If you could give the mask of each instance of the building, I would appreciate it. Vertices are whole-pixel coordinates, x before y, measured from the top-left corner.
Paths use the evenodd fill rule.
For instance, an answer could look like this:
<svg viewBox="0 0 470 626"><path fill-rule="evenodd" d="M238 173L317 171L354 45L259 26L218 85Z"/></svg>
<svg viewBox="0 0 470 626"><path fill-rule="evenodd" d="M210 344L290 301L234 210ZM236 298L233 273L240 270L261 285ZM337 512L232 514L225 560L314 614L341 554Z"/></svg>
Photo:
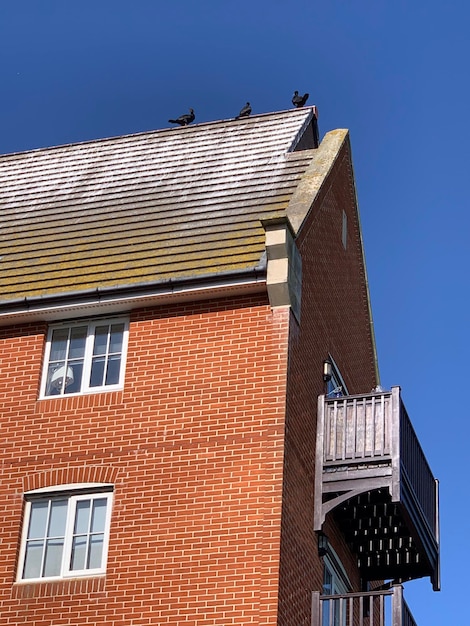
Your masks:
<svg viewBox="0 0 470 626"><path fill-rule="evenodd" d="M381 392L348 133L342 129L327 133L318 146L315 107L299 109L0 156L1 263L0 284L1 547L0 608L3 624L41 626L64 625L313 626L323 624L370 624L385 602L393 602L393 625L414 623L402 595L402 581L426 575L439 588L439 550L436 484L406 413L398 388Z"/></svg>

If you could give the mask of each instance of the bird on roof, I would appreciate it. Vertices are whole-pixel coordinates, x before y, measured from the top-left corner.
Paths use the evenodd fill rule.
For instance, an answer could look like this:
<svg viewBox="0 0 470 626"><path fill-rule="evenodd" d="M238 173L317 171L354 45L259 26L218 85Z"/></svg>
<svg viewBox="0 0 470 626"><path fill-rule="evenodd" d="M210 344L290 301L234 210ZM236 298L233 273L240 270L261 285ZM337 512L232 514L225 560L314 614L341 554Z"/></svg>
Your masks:
<svg viewBox="0 0 470 626"><path fill-rule="evenodd" d="M241 119L239 118L247 117L251 114L252 110L251 106L249 102L247 102L243 108L240 111L236 119Z"/></svg>
<svg viewBox="0 0 470 626"><path fill-rule="evenodd" d="M303 107L306 103L308 99L310 93L306 93L302 96L298 93L297 89L294 93L292 100L292 104L296 107L299 108Z"/></svg>
<svg viewBox="0 0 470 626"><path fill-rule="evenodd" d="M195 115L194 110L191 108L189 109L190 113L188 114L184 114L180 116L176 119L168 119L169 123L173 123L178 124L182 126L185 126L189 124L194 121L195 117Z"/></svg>

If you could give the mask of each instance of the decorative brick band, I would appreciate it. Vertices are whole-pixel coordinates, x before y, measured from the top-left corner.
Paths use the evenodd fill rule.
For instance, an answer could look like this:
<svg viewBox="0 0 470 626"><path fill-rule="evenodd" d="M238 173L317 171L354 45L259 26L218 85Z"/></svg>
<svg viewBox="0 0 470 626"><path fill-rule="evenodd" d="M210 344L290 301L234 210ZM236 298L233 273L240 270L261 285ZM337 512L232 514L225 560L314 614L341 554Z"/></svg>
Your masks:
<svg viewBox="0 0 470 626"><path fill-rule="evenodd" d="M67 484L82 483L115 483L119 468L106 465L84 465L60 468L51 468L42 472L28 475L23 478L23 491L25 492L37 489Z"/></svg>

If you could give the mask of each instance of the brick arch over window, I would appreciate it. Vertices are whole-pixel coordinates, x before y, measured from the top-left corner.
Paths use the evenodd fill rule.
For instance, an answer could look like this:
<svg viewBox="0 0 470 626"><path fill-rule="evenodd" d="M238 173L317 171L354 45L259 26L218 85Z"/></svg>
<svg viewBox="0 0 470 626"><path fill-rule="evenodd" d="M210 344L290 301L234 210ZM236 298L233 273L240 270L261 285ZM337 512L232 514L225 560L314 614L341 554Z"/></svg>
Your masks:
<svg viewBox="0 0 470 626"><path fill-rule="evenodd" d="M115 484L119 469L115 467L103 465L80 466L59 468L52 468L41 472L28 475L23 478L23 493L37 489L67 484L90 483L102 483Z"/></svg>

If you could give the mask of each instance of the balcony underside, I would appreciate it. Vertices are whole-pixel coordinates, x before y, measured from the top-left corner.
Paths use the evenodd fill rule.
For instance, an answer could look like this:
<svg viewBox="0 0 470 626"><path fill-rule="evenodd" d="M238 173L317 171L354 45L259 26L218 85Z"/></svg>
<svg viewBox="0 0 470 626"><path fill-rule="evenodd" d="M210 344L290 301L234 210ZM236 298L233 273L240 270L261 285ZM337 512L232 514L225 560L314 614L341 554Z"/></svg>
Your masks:
<svg viewBox="0 0 470 626"><path fill-rule="evenodd" d="M348 542L357 556L358 565L362 577L366 580L398 579L403 581L428 576L433 577L434 569L419 538L414 533L403 503L392 502L388 489L383 488L368 491L354 496L338 505L332 513Z"/></svg>

